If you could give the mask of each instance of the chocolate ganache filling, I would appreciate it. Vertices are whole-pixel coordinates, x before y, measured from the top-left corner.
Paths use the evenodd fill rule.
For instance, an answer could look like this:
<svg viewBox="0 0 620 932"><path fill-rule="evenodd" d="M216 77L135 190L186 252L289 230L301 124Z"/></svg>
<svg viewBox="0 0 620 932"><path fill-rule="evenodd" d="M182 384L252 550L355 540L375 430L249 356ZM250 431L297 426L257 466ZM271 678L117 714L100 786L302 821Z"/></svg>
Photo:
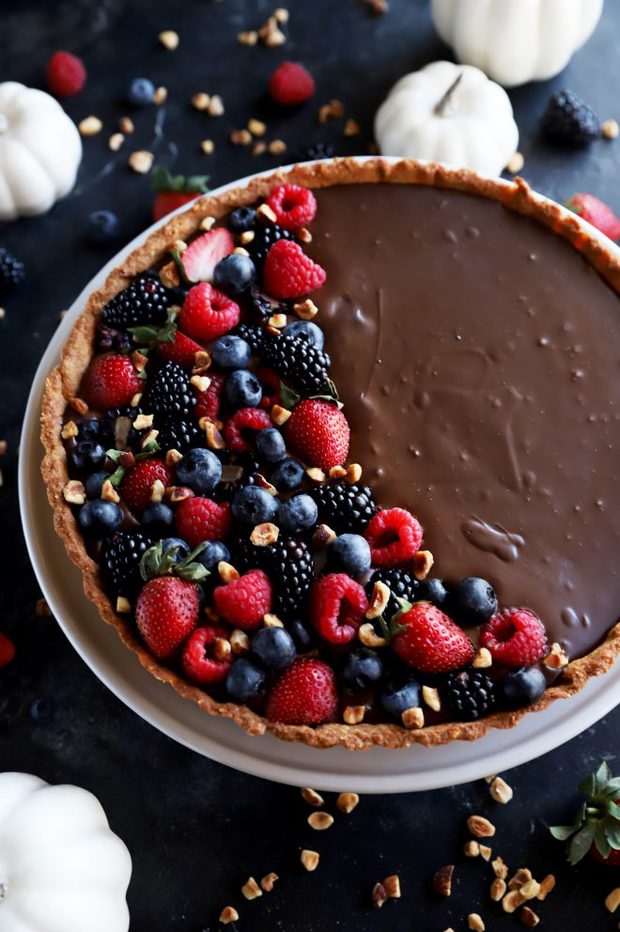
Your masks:
<svg viewBox="0 0 620 932"><path fill-rule="evenodd" d="M329 271L326 283L317 296L332 364L331 374L343 399L352 430L351 459L364 465L364 476L384 508L399 505L413 510L425 527L425 542L435 557L435 572L450 581L472 574L490 579L503 606L528 606L541 616L551 640L561 641L572 658L591 650L619 618L620 578L616 568L620 551L620 461L617 444L620 409L620 302L616 294L570 244L537 222L482 197L421 186L376 184L334 187L316 191L319 207L308 252Z"/></svg>

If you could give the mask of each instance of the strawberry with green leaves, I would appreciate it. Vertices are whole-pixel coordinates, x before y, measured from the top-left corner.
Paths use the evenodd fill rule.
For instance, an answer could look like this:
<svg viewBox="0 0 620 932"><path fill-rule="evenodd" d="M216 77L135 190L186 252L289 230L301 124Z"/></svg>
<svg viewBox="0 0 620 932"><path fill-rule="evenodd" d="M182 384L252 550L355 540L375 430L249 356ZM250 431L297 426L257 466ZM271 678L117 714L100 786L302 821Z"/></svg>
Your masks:
<svg viewBox="0 0 620 932"><path fill-rule="evenodd" d="M153 220L156 221L208 191L208 176L194 176L186 177L182 175L172 176L168 170L162 165L155 165L152 170L151 175L156 194L153 205Z"/></svg>
<svg viewBox="0 0 620 932"><path fill-rule="evenodd" d="M550 831L554 838L567 842L567 853L569 862L574 865L587 855L598 861L611 866L620 866L620 777L614 777L608 764L605 760L595 774L591 774L579 786L579 790L588 797L578 812L572 825L551 827Z"/></svg>

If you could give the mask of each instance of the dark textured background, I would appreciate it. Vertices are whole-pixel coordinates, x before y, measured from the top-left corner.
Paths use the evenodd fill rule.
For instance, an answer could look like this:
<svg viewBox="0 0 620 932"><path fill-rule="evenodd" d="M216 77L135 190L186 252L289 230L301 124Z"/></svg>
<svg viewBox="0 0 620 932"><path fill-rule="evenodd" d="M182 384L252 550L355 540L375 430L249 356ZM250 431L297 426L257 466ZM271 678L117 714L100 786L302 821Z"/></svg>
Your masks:
<svg viewBox="0 0 620 932"><path fill-rule="evenodd" d="M371 19L359 0L292 0L288 44L280 49L238 47L235 33L261 24L273 8L268 2L195 0L171 4L156 0L70 0L0 1L0 78L40 85L46 58L59 47L84 56L90 77L85 91L68 102L67 110L77 121L92 112L104 121L105 131L84 141L84 158L75 192L47 216L0 228L0 239L28 264L28 283L4 302L8 314L0 326L1 432L11 445L3 463L1 565L4 576L1 627L17 641L18 658L0 673L0 768L33 771L51 781L77 782L97 794L134 857L134 874L129 893L133 932L197 932L216 928L220 908L228 902L240 903L241 929L330 932L398 929L434 932L466 929L465 914L477 908L487 919L488 930L520 926L488 902L482 864L459 857L465 816L472 810L484 811L499 823L496 849L514 867L527 863L539 875L550 869L559 875L559 890L540 908L546 930L616 929L617 921L607 915L601 901L617 880L617 872L588 863L574 871L564 866L557 844L549 839L543 823L563 819L575 802L576 779L605 756L613 762L618 742L619 710L563 748L509 774L516 800L501 810L489 801L484 783L419 795L364 798L352 817L340 817L332 830L319 836L305 825L307 810L296 791L256 780L207 761L166 739L124 707L87 669L51 619L35 617L36 585L21 537L16 492L16 449L23 410L34 369L57 324L59 314L111 254L150 222L149 180L129 172L125 160L132 149L153 148L155 108L132 113L138 129L120 153L112 156L105 143L119 116L129 110L122 100L130 78L144 74L170 90L156 153L181 172L210 172L213 186L276 163L273 157L254 158L227 142L228 131L255 115L267 119L270 137L284 137L290 148L318 140L332 141L338 154L367 151L375 109L396 77L447 53L433 34L426 0L393 0L389 15ZM603 23L563 76L548 84L527 86L512 93L526 161L524 176L544 192L562 201L575 190L590 190L620 209L618 174L620 143L598 143L585 153L556 152L537 140L537 123L550 89L568 85L589 99L602 117L620 117L620 4L608 0ZM260 98L269 72L283 58L303 59L318 79L315 103L286 118L274 115ZM122 222L122 241L106 248L88 246L83 234L90 210L114 208ZM360 138L344 141L341 123L318 127L314 105L338 96L363 127ZM371 884L394 870L402 876L404 898L374 914L368 909ZM427 893L430 873L458 857L459 879L452 901L439 903ZM275 892L250 905L243 902L238 889L250 872L259 877L271 869L282 875ZM189 107L189 97L199 89L223 95L227 115L212 122ZM302 846L319 848L323 855L319 871L307 876L297 862ZM182 45L174 54L159 48L157 34L163 27L179 30ZM207 136L216 140L216 155L202 156L198 142Z"/></svg>

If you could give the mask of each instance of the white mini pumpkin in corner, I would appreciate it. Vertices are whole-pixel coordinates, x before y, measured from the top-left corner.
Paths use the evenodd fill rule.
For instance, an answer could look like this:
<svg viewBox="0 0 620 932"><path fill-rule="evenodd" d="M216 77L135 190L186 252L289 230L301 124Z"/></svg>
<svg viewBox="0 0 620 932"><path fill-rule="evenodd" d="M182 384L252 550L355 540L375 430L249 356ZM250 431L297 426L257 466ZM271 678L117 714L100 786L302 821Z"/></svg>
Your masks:
<svg viewBox="0 0 620 932"><path fill-rule="evenodd" d="M544 80L556 75L566 66L574 52L584 44L594 31L602 12L603 0L432 0L432 14L435 25L442 39L453 48L459 61L480 67L487 75L505 86L515 86L534 80Z"/></svg>
<svg viewBox="0 0 620 932"><path fill-rule="evenodd" d="M0 222L45 212L60 198L66 195L73 187L82 154L81 140L76 126L53 97L41 90L30 88L16 82L0 82Z"/></svg>
<svg viewBox="0 0 620 932"><path fill-rule="evenodd" d="M0 929L4 932L128 932L129 915L125 897L131 873L131 860L125 845L110 829L104 811L95 797L84 789L70 785L50 786L35 775L8 772L0 774Z"/></svg>
<svg viewBox="0 0 620 932"><path fill-rule="evenodd" d="M519 136L510 101L505 91L476 68L440 61L428 65L419 71L408 74L397 82L377 112L375 122L375 136L383 155L417 158L443 162L453 166L467 168L491 175L498 175L507 164L516 150Z"/></svg>

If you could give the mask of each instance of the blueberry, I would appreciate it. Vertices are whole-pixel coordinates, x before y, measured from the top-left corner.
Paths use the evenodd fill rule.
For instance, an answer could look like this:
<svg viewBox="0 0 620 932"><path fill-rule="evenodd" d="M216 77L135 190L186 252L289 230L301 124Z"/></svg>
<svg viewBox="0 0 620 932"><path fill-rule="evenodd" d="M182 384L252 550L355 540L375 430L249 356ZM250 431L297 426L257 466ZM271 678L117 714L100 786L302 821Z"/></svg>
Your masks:
<svg viewBox="0 0 620 932"><path fill-rule="evenodd" d="M298 488L301 484L305 477L305 471L303 466L296 460L292 458L286 458L278 463L271 475L271 481L278 491L292 491Z"/></svg>
<svg viewBox="0 0 620 932"><path fill-rule="evenodd" d="M40 699L36 699L31 703L30 712L32 718L38 725L47 726L52 725L56 717L57 705L55 700L50 697L45 697Z"/></svg>
<svg viewBox="0 0 620 932"><path fill-rule="evenodd" d="M295 321L284 328L284 333L288 333L292 335L305 337L309 342L313 344L319 349L323 349L324 345L324 335L321 329L314 323L310 321Z"/></svg>
<svg viewBox="0 0 620 932"><path fill-rule="evenodd" d="M378 654L369 648L360 648L349 653L346 657L342 671L343 680L347 686L361 689L370 687L379 681L383 673L383 664Z"/></svg>
<svg viewBox="0 0 620 932"><path fill-rule="evenodd" d="M117 530L121 527L123 520L123 512L119 506L111 502L107 502L100 499L93 499L82 505L78 513L78 523L85 534L96 536L104 536Z"/></svg>
<svg viewBox="0 0 620 932"><path fill-rule="evenodd" d="M119 220L116 214L108 210L97 210L90 214L88 222L87 234L90 241L96 244L103 244L115 241L119 237L120 227Z"/></svg>
<svg viewBox="0 0 620 932"><path fill-rule="evenodd" d="M295 643L297 650L301 653L307 651L311 647L313 639L311 632L301 619L295 619L288 624L288 629Z"/></svg>
<svg viewBox="0 0 620 932"><path fill-rule="evenodd" d="M430 578L420 582L415 595L416 601L428 601L440 608L444 605L447 597L447 591L442 581L436 578Z"/></svg>
<svg viewBox="0 0 620 932"><path fill-rule="evenodd" d="M224 543L217 541L207 541L204 548L196 558L196 562L200 563L211 572L217 568L219 562L230 562L230 552Z"/></svg>
<svg viewBox="0 0 620 932"><path fill-rule="evenodd" d="M109 472L99 471L91 474L85 481L85 486L87 497L91 499L95 499L100 498L103 484L110 476Z"/></svg>
<svg viewBox="0 0 620 932"><path fill-rule="evenodd" d="M317 523L318 515L318 509L315 501L309 494L300 493L281 503L278 514L278 523L281 528L292 533L303 531L312 527Z"/></svg>
<svg viewBox="0 0 620 932"><path fill-rule="evenodd" d="M147 505L142 515L142 524L145 529L156 534L162 534L174 527L174 513L172 509L163 503L154 502Z"/></svg>
<svg viewBox="0 0 620 932"><path fill-rule="evenodd" d="M176 467L176 483L187 487L199 495L211 492L222 478L222 464L216 455L211 451L204 448L191 448L183 457Z"/></svg>
<svg viewBox="0 0 620 932"><path fill-rule="evenodd" d="M275 428L267 428L256 433L256 448L259 458L269 463L275 463L280 461L285 457L286 451L286 445L281 433Z"/></svg>
<svg viewBox="0 0 620 932"><path fill-rule="evenodd" d="M104 447L100 444L92 440L85 440L77 443L70 456L71 461L76 470L82 473L90 472L99 468L104 464L106 457L106 453Z"/></svg>
<svg viewBox="0 0 620 932"><path fill-rule="evenodd" d="M235 408L252 407L257 407L262 397L262 387L260 382L256 376L251 372L242 369L233 371L228 377L225 384L225 390L227 399L231 406Z"/></svg>
<svg viewBox="0 0 620 932"><path fill-rule="evenodd" d="M275 518L278 510L278 504L275 498L266 490L253 485L248 485L235 493L231 505L233 517L246 524L253 526L260 523L271 521Z"/></svg>
<svg viewBox="0 0 620 932"><path fill-rule="evenodd" d="M488 621L497 612L498 602L495 592L489 582L481 578L469 577L459 581L451 588L446 605L448 612L453 619L463 626L480 625Z"/></svg>
<svg viewBox="0 0 620 932"><path fill-rule="evenodd" d="M238 336L232 334L228 334L217 339L211 346L211 353L213 361L216 365L223 369L244 369L249 363L252 355L250 346L245 340Z"/></svg>
<svg viewBox="0 0 620 932"><path fill-rule="evenodd" d="M229 294L239 295L246 291L254 282L256 275L256 268L251 258L242 254L233 253L218 262L214 269L213 278L215 287Z"/></svg>
<svg viewBox="0 0 620 932"><path fill-rule="evenodd" d="M79 440L98 440L102 431L102 426L101 421L97 418L88 417L78 423L78 434Z"/></svg>
<svg viewBox="0 0 620 932"><path fill-rule="evenodd" d="M360 576L369 571L371 564L370 548L366 540L360 534L346 533L339 536L329 545L327 557L330 570L336 572L342 572L354 577Z"/></svg>
<svg viewBox="0 0 620 932"><path fill-rule="evenodd" d="M278 671L284 670L292 664L296 655L295 643L290 633L285 628L271 627L265 627L258 630L252 641L252 651L264 665L268 669Z"/></svg>
<svg viewBox="0 0 620 932"><path fill-rule="evenodd" d="M183 560L189 555L190 551L189 545L183 539L176 537L166 537L161 540L162 550L162 554L175 547L174 560L175 564Z"/></svg>
<svg viewBox="0 0 620 932"><path fill-rule="evenodd" d="M501 684L501 691L505 704L515 708L532 704L541 696L546 687L546 680L542 671L537 667L525 667L509 671Z"/></svg>
<svg viewBox="0 0 620 932"><path fill-rule="evenodd" d="M255 697L262 691L265 680L265 670L249 659L243 657L234 661L227 675L225 683L228 695L234 702L244 703Z"/></svg>
<svg viewBox="0 0 620 932"><path fill-rule="evenodd" d="M128 94L128 99L130 103L139 106L145 106L152 103L155 92L155 86L151 80L144 78L136 78L130 83Z"/></svg>
<svg viewBox="0 0 620 932"><path fill-rule="evenodd" d="M231 228L237 232L244 232L253 228L256 222L256 210L250 207L241 207L234 210L230 215L229 220Z"/></svg>
<svg viewBox="0 0 620 932"><path fill-rule="evenodd" d="M378 698L379 703L384 712L392 718L402 724L401 716L404 711L410 708L420 707L420 685L412 675L403 679L399 678L388 681L380 692Z"/></svg>

